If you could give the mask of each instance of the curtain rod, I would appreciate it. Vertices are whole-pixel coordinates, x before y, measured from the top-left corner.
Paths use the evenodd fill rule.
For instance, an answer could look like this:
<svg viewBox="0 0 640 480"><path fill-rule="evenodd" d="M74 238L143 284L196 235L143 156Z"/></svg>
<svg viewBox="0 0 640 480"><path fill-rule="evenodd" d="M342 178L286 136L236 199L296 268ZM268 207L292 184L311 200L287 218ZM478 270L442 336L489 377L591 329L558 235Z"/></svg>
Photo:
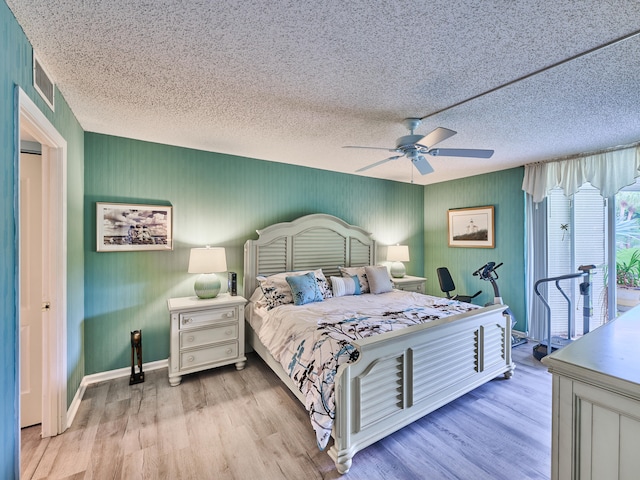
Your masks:
<svg viewBox="0 0 640 480"><path fill-rule="evenodd" d="M640 29L632 32L572 56L552 64L530 73L514 79L483 92L463 100L421 117L423 121L426 119L477 99L504 88L552 69L577 59L625 41L636 36L640 35Z"/></svg>
<svg viewBox="0 0 640 480"><path fill-rule="evenodd" d="M590 156L622 150L629 148L640 147L640 141L629 144L616 146L604 149L594 151L590 152L586 152L559 157L557 157L547 160L541 160L525 164L524 166L533 165L537 165L569 160L588 157Z"/></svg>

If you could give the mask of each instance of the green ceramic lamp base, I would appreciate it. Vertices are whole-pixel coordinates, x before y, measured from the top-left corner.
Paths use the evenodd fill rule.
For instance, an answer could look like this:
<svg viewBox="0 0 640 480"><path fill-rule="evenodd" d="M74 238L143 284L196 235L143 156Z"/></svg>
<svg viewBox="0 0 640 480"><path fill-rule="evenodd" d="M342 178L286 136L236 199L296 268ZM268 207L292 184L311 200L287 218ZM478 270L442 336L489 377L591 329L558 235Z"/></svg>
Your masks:
<svg viewBox="0 0 640 480"><path fill-rule="evenodd" d="M218 277L214 272L209 274L201 274L197 279L194 286L194 289L197 296L202 299L206 299L215 298L219 294L221 287L221 283Z"/></svg>

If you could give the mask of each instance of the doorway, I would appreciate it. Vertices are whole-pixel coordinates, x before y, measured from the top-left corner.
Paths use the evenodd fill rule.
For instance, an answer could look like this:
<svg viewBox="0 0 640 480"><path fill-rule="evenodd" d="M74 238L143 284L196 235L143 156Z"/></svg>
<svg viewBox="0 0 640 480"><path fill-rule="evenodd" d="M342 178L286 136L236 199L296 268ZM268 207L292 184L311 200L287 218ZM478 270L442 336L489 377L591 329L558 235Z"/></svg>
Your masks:
<svg viewBox="0 0 640 480"><path fill-rule="evenodd" d="M41 174L40 192L42 196L40 220L41 240L33 248L41 253L37 268L41 277L41 290L34 293L28 290L29 286L18 282L18 304L23 305L23 297L36 297L40 307L41 332L34 333L41 341L41 346L36 346L37 352L32 352L30 346L35 342L20 342L18 354L19 378L24 379L27 372L22 370L35 362L39 364L41 395L41 405L34 408L41 408L41 437L49 437L62 433L67 427L67 361L66 334L67 300L67 257L66 253L67 225L66 207L67 187L67 149L66 142L36 105L21 88L16 87L16 102L18 106L16 117L19 135L18 142L22 139L33 141L41 145L41 155L36 168ZM17 247L20 258L19 281L28 272L23 272L22 231L18 232ZM23 206L19 194L16 216L22 229ZM19 173L23 167L18 147L15 160ZM17 321L19 332L22 326L22 313L19 308ZM21 193L21 186L17 184L17 190Z"/></svg>

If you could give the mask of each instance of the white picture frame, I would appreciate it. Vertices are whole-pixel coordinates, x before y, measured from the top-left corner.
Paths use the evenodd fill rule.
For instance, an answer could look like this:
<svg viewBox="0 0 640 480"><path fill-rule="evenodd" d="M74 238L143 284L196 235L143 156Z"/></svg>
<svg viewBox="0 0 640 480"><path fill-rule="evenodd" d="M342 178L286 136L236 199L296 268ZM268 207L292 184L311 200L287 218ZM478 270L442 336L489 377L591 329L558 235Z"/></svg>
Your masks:
<svg viewBox="0 0 640 480"><path fill-rule="evenodd" d="M98 252L139 251L162 250L173 250L172 220L172 206L96 202L96 221L97 233L96 248Z"/></svg>

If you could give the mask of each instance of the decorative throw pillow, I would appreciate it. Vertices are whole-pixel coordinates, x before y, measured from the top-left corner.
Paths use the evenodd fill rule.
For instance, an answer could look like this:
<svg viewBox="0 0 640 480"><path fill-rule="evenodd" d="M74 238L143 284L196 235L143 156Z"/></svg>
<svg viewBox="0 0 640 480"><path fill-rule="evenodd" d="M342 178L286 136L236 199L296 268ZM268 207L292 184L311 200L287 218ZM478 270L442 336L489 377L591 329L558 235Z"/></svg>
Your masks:
<svg viewBox="0 0 640 480"><path fill-rule="evenodd" d="M323 298L324 299L332 298L333 294L332 295L332 290L330 285L321 269L318 269L313 272L315 275L318 287Z"/></svg>
<svg viewBox="0 0 640 480"><path fill-rule="evenodd" d="M378 294L391 291L393 287L389 275L387 268L384 266L365 266L365 271L369 285L371 294Z"/></svg>
<svg viewBox="0 0 640 480"><path fill-rule="evenodd" d="M303 305L308 303L319 302L323 300L323 297L318 287L314 272L310 272L303 275L287 276L286 281L290 287L295 305Z"/></svg>
<svg viewBox="0 0 640 480"><path fill-rule="evenodd" d="M264 301L267 308L269 310L278 306L286 304L294 303L293 296L289 285L286 280L286 276L295 276L304 275L308 273L313 273L323 298L330 298L332 295L329 285L321 269L312 272L308 270L278 273L267 277L261 276L257 277L260 287L264 295Z"/></svg>
<svg viewBox="0 0 640 480"><path fill-rule="evenodd" d="M390 292L393 288L387 267L381 266L369 266L364 268L364 270L367 275L367 279L369 282L369 291L376 294L381 293Z"/></svg>
<svg viewBox="0 0 640 480"><path fill-rule="evenodd" d="M339 267L340 272L343 277L349 277L357 274L361 289L361 293L369 293L370 290L364 266L360 267Z"/></svg>
<svg viewBox="0 0 640 480"><path fill-rule="evenodd" d="M293 303L293 296L290 288L286 280L286 276L292 276L303 275L310 272L308 271L303 271L299 272L285 272L268 276L269 277L259 276L257 278L261 289L264 295L264 299L268 310L281 305Z"/></svg>
<svg viewBox="0 0 640 480"><path fill-rule="evenodd" d="M331 276L330 278L333 290L334 297L346 296L351 295L360 295L361 291L360 284L357 276L355 275L348 277L337 277Z"/></svg>

